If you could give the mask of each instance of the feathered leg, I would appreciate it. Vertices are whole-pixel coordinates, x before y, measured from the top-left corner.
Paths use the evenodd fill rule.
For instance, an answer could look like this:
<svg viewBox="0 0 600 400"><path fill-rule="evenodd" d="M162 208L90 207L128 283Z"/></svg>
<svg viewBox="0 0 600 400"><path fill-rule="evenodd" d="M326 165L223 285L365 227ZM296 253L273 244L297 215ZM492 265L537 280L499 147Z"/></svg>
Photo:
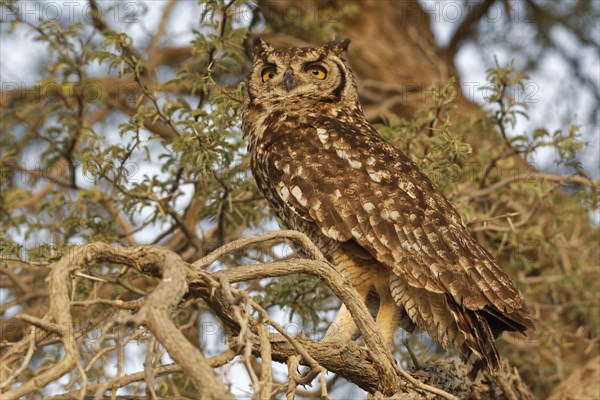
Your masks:
<svg viewBox="0 0 600 400"><path fill-rule="evenodd" d="M335 319L329 327L323 339L325 341L334 341L349 342L358 331L357 327L350 312L343 303ZM369 292L368 287L358 288L359 295L362 301L366 301L367 296Z"/></svg>

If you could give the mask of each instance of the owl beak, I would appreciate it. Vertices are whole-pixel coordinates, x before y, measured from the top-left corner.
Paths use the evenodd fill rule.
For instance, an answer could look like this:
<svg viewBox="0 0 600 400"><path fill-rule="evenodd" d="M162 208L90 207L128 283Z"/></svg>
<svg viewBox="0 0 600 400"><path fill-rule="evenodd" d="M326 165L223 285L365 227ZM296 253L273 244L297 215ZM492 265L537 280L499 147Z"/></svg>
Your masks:
<svg viewBox="0 0 600 400"><path fill-rule="evenodd" d="M296 83L294 79L293 72L291 69L287 69L289 70L286 70L283 76L283 86L288 92L296 86Z"/></svg>

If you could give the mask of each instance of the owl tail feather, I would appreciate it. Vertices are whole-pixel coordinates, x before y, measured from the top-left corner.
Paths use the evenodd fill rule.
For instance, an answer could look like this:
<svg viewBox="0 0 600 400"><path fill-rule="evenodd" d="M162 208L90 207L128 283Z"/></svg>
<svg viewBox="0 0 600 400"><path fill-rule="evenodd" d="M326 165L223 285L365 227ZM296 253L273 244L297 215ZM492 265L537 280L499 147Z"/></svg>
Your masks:
<svg viewBox="0 0 600 400"><path fill-rule="evenodd" d="M525 309L509 313L504 313L492 307L486 307L482 310L485 314L485 317L496 336L496 338L500 336L503 331L512 331L520 333L526 336L536 331L535 325L532 319L527 316L527 310Z"/></svg>
<svg viewBox="0 0 600 400"><path fill-rule="evenodd" d="M488 322L481 311L475 311L467 309L453 302L448 302L459 330L464 338L464 342L454 343L464 361L470 365L471 369L469 373L469 378L474 380L480 370L484 368L491 372L498 370L500 363L500 358L495 339L499 333L493 331Z"/></svg>

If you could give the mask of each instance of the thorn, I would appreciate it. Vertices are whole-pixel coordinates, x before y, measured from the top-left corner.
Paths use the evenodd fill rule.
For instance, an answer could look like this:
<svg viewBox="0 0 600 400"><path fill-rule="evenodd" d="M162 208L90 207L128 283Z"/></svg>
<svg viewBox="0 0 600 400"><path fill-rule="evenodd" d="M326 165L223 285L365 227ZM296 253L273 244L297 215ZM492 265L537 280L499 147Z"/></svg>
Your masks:
<svg viewBox="0 0 600 400"><path fill-rule="evenodd" d="M80 277L84 278L96 281L106 283L110 282L106 280L98 277L93 276L80 272L75 272L74 275Z"/></svg>

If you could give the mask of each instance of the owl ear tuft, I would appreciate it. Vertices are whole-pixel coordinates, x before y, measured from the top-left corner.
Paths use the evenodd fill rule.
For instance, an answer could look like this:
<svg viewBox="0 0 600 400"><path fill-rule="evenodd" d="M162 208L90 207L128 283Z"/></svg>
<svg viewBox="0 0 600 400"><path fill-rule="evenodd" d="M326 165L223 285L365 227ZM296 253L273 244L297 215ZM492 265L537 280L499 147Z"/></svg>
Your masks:
<svg viewBox="0 0 600 400"><path fill-rule="evenodd" d="M328 51L334 52L335 53L339 55L346 52L350 43L351 39L347 38L343 40L334 40L329 42L324 45L324 48Z"/></svg>
<svg viewBox="0 0 600 400"><path fill-rule="evenodd" d="M254 55L256 56L261 55L265 53L273 51L273 47L269 44L265 42L262 38L258 37L257 36L254 40Z"/></svg>

